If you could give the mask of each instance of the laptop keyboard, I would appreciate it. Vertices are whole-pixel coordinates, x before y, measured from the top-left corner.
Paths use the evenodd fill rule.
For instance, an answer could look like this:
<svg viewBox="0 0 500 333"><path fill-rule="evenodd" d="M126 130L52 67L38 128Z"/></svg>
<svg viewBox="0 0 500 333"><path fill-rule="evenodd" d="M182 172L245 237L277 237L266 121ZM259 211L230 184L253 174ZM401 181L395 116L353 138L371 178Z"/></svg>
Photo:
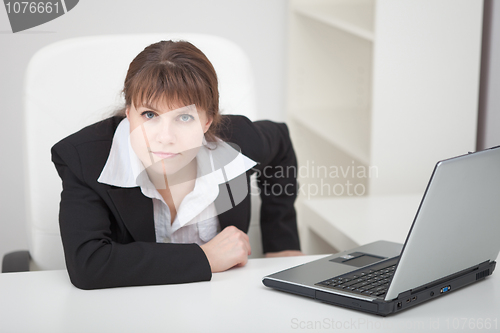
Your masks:
<svg viewBox="0 0 500 333"><path fill-rule="evenodd" d="M360 270L325 280L316 284L325 287L338 290L342 290L360 294L367 296L383 297L387 291L390 282L395 270L396 264L393 260L389 260L385 265L376 265Z"/></svg>

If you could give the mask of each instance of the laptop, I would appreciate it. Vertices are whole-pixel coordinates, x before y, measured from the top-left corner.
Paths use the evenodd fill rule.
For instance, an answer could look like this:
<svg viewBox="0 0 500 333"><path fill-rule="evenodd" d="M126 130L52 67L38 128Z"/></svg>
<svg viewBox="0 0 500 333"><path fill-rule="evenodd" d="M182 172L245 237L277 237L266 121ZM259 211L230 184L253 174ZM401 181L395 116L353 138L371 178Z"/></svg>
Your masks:
<svg viewBox="0 0 500 333"><path fill-rule="evenodd" d="M386 241L378 241L263 277L263 284L268 287L312 298L335 305L383 316L403 311L421 303L452 293L463 287L484 279L493 273L500 247L500 146L437 162L404 245Z"/></svg>

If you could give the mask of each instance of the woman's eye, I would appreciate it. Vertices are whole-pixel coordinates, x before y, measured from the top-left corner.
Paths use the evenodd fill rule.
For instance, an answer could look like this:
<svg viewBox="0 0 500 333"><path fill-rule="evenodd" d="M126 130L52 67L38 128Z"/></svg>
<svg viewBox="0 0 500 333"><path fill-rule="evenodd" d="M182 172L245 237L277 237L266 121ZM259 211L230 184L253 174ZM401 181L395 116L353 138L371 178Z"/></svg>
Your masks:
<svg viewBox="0 0 500 333"><path fill-rule="evenodd" d="M155 113L151 111L146 111L141 114L143 116L147 119L151 119L155 117Z"/></svg>
<svg viewBox="0 0 500 333"><path fill-rule="evenodd" d="M188 114L183 114L179 116L179 119L183 122L187 122L193 119L194 119L194 117Z"/></svg>

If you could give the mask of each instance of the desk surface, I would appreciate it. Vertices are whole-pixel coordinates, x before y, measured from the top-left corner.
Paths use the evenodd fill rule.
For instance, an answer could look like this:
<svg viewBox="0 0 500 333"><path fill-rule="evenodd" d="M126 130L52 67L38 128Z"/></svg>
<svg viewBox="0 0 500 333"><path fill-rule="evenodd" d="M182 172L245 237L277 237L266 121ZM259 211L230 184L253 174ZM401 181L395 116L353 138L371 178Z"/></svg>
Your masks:
<svg viewBox="0 0 500 333"><path fill-rule="evenodd" d="M212 281L177 285L118 288L88 291L76 289L70 282L66 270L0 274L0 333L19 332L185 332L250 332L345 331L415 332L470 331L473 326L487 332L500 331L500 276L499 272L476 284L395 315L384 318L334 306L311 299L269 289L262 284L261 279L265 275L322 257L316 256L282 258L251 259L246 266L213 275Z"/></svg>

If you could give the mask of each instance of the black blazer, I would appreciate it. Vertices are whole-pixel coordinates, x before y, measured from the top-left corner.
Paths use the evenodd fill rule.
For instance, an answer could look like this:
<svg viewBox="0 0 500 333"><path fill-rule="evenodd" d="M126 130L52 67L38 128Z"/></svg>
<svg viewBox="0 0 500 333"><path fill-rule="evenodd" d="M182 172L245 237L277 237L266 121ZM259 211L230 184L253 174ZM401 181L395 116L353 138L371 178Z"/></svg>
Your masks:
<svg viewBox="0 0 500 333"><path fill-rule="evenodd" d="M143 195L139 187L123 188L98 183L97 180L108 158L114 133L122 117L112 117L83 129L52 146L52 158L63 184L60 207L59 221L67 268L72 283L78 288L89 289L126 286L180 283L211 280L211 269L203 250L196 244L156 243L155 236L152 199ZM251 174L257 172L262 201L261 218L262 243L264 252L300 249L294 205L298 188L296 179L297 163L286 124L269 121L252 122L244 116L224 115L227 124L221 133L226 142L235 143L242 153L259 164L227 183L219 185L219 196L228 194L231 182L246 177L249 185ZM250 194L232 208L218 215L221 229L232 224L247 233L250 219Z"/></svg>

